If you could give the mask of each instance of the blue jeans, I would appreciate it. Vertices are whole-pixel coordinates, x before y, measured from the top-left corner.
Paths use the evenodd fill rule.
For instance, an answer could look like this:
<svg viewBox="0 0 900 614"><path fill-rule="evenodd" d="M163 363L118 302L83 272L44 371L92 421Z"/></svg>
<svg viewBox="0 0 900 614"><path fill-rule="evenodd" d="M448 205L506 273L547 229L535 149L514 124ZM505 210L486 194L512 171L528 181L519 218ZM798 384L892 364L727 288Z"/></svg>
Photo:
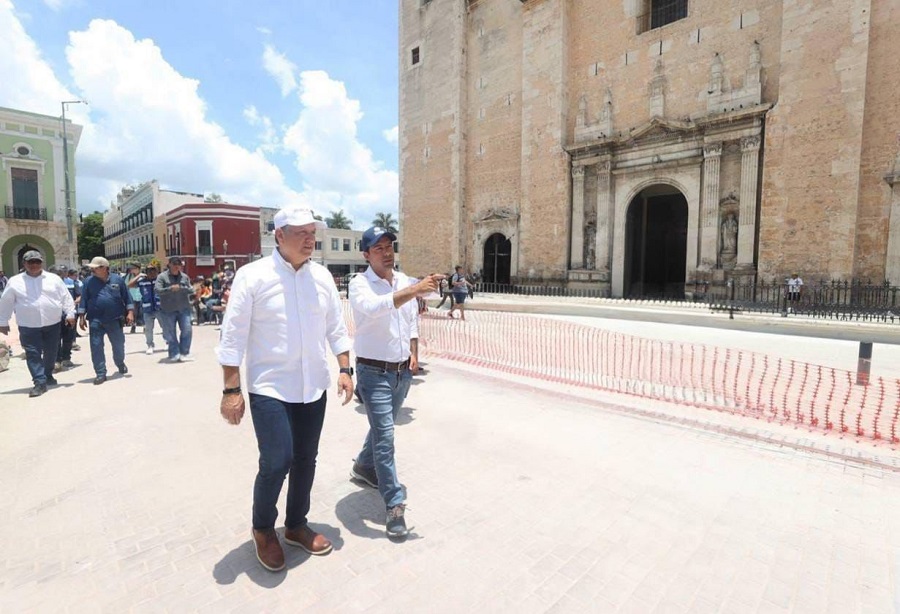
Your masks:
<svg viewBox="0 0 900 614"><path fill-rule="evenodd" d="M158 312L153 312L143 311L144 330L145 340L148 348L154 348L154 339L153 339L155 324L158 318Z"/></svg>
<svg viewBox="0 0 900 614"><path fill-rule="evenodd" d="M107 375L104 340L104 336L108 337L112 348L113 360L118 369L122 370L125 366L125 337L121 322L117 319L105 322L97 320L90 320L89 327L91 358L95 373L98 377Z"/></svg>
<svg viewBox="0 0 900 614"><path fill-rule="evenodd" d="M289 474L285 526L291 530L306 525L310 504L310 494L314 480L319 441L324 419L326 404L326 392L318 400L310 403L289 403L270 397L251 393L249 397L250 409L259 449L259 467L254 486L253 497L253 528L259 530L274 528L278 513L276 506L285 477Z"/></svg>
<svg viewBox="0 0 900 614"><path fill-rule="evenodd" d="M187 356L190 352L192 337L192 309L189 307L179 311L167 312L159 312L158 317L163 329L164 337L168 345L168 357L173 358L179 355ZM181 334L179 339L176 330L176 324Z"/></svg>
<svg viewBox="0 0 900 614"><path fill-rule="evenodd" d="M388 509L403 503L405 498L398 479L395 461L394 430L394 422L408 393L412 378L409 368L398 373L385 371L376 367L357 363L357 387L364 402L370 427L362 448L357 457L357 463L366 468L374 467L378 480L378 489Z"/></svg>
<svg viewBox="0 0 900 614"><path fill-rule="evenodd" d="M47 377L52 377L60 342L60 324L54 324L49 326L37 328L19 327L20 342L26 354L26 363L35 385L46 385Z"/></svg>

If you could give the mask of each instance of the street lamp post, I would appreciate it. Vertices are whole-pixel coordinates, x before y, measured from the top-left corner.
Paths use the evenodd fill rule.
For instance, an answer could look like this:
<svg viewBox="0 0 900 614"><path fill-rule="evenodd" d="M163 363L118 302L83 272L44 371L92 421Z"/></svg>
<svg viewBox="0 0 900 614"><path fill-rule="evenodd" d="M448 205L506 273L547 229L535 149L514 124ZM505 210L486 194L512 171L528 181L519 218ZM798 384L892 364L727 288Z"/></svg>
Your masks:
<svg viewBox="0 0 900 614"><path fill-rule="evenodd" d="M82 100L61 101L62 115L63 161L64 169L64 189L67 227L67 237L70 250L71 267L77 264L75 256L77 250L73 236L73 215L71 207L71 202L68 155L67 138L67 130L65 113L67 104L88 104Z"/></svg>

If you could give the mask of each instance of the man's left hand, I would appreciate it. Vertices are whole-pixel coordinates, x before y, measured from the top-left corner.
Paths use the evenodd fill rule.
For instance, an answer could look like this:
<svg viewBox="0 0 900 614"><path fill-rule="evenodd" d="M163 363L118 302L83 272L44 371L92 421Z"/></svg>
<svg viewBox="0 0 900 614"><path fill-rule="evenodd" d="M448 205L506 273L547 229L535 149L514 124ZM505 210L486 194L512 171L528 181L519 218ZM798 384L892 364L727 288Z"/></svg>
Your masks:
<svg viewBox="0 0 900 614"><path fill-rule="evenodd" d="M417 375L419 371L419 365L418 360L416 356L411 356L410 359L409 369L413 375Z"/></svg>
<svg viewBox="0 0 900 614"><path fill-rule="evenodd" d="M129 325L133 324L134 320L134 317L133 312L129 311L126 316L126 324Z"/></svg>
<svg viewBox="0 0 900 614"><path fill-rule="evenodd" d="M72 318L68 318L66 319L66 323L69 327L74 329L76 324L76 320L73 316Z"/></svg>
<svg viewBox="0 0 900 614"><path fill-rule="evenodd" d="M351 376L345 373L340 373L338 381L338 385L339 397L342 392L344 397L342 405L348 404L352 399L354 391L354 385Z"/></svg>

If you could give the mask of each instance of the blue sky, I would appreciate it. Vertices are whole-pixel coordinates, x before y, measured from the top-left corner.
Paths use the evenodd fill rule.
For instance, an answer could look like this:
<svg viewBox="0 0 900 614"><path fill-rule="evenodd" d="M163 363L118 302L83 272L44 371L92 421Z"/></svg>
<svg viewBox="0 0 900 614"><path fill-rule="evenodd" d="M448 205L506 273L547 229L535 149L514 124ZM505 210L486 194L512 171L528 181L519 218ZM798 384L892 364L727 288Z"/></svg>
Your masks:
<svg viewBox="0 0 900 614"><path fill-rule="evenodd" d="M17 62L0 68L0 105L57 115L60 100L70 97L88 99L90 106L71 107L71 115L86 127L77 154L78 210L86 212L104 208L122 185L155 178L170 189L220 193L231 201L276 206L293 201L307 202L323 214L342 206L358 227L365 226L376 211L397 212L397 0L298 0L248 3L235 0L0 0L0 40L11 41Z"/></svg>

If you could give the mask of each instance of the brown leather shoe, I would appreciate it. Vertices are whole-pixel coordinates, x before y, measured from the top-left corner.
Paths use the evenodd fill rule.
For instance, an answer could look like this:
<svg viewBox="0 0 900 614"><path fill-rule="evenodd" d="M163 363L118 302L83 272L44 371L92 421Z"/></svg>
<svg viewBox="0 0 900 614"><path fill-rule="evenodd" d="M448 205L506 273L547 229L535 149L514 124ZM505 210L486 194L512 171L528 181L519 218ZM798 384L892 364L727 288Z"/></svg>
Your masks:
<svg viewBox="0 0 900 614"><path fill-rule="evenodd" d="M292 529L285 528L284 537L285 542L291 545L300 547L310 554L319 556L328 554L332 551L333 547L331 542L324 536L315 532L307 524L300 527Z"/></svg>
<svg viewBox="0 0 900 614"><path fill-rule="evenodd" d="M253 529L252 534L257 558L263 567L270 571L276 572L282 570L285 566L285 562L284 553L275 530L273 529L259 530Z"/></svg>

